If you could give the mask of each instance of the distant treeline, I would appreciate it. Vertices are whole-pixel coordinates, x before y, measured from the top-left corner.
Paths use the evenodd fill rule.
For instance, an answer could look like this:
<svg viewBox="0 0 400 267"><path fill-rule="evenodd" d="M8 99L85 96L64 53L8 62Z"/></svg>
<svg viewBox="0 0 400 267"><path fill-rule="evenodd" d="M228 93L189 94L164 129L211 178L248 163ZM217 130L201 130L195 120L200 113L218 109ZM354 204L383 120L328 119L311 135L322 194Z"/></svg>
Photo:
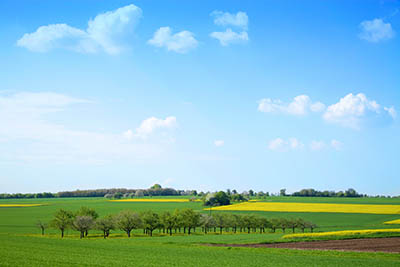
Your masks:
<svg viewBox="0 0 400 267"><path fill-rule="evenodd" d="M106 189L84 190L64 191L56 193L51 193L47 192L41 193L20 193L10 194L6 193L0 194L0 199L13 199L36 198L53 198L76 197L102 197L119 199L120 198L130 198L148 196L185 196L189 195L204 198L207 196L211 196L218 193L202 192L198 192L195 190L178 190L171 188L162 188L158 183L147 189L134 189L118 188ZM384 198L389 196L380 195L374 196L369 196L365 194L360 194L355 190L350 188L349 190L334 192L336 191L320 191L313 189L303 189L297 192L290 194L286 194L286 189L281 189L279 193L275 194L261 191L257 192L250 190L239 193L235 190L226 189L226 193L232 201L244 201L245 199L258 198L267 198L271 196L279 196L312 197L380 197Z"/></svg>
<svg viewBox="0 0 400 267"><path fill-rule="evenodd" d="M308 197L369 197L365 194L360 194L355 190L351 188L343 192L343 191L334 192L336 191L320 191L312 189L303 189L298 192L295 192L291 194L291 196Z"/></svg>

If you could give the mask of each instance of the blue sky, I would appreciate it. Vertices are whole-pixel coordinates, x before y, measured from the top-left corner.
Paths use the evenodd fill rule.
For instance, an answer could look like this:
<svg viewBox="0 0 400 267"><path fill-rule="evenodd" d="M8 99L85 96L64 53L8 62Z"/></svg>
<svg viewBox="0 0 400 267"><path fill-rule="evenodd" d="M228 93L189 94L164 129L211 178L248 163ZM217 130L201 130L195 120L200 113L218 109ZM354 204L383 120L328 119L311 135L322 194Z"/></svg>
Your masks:
<svg viewBox="0 0 400 267"><path fill-rule="evenodd" d="M142 188L157 182L164 186L186 189L211 190L224 189L278 191L284 187L290 192L304 188L342 190L352 187L363 193L400 195L400 167L398 158L400 129L397 113L400 109L400 24L400 1L81 1L0 1L3 14L0 18L0 188L0 192L28 192L117 187Z"/></svg>

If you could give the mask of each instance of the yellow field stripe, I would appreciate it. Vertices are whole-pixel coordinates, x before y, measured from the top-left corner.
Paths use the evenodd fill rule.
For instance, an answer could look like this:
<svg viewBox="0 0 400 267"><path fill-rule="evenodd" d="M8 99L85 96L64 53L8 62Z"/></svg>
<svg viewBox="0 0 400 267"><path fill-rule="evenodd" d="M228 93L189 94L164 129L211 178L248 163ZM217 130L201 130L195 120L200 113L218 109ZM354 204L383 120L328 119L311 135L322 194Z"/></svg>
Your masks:
<svg viewBox="0 0 400 267"><path fill-rule="evenodd" d="M400 219L396 219L398 220L395 220L384 222L384 224L400 224Z"/></svg>
<svg viewBox="0 0 400 267"><path fill-rule="evenodd" d="M377 205L355 204L337 204L315 203L298 203L290 202L286 203L280 202L245 202L241 203L232 205L222 206L211 208L214 210L219 210L223 211L227 210L244 211L260 211L283 212L319 212L342 213L356 213L379 214L400 214L400 205Z"/></svg>
<svg viewBox="0 0 400 267"><path fill-rule="evenodd" d="M313 233L308 233L288 234L283 236L283 238L289 238L318 237L337 236L358 235L364 234L364 235L380 233L400 233L400 229L369 229L365 230L354 230L334 231L329 232Z"/></svg>
<svg viewBox="0 0 400 267"><path fill-rule="evenodd" d="M0 204L0 208L3 207L33 207L40 206L43 204Z"/></svg>

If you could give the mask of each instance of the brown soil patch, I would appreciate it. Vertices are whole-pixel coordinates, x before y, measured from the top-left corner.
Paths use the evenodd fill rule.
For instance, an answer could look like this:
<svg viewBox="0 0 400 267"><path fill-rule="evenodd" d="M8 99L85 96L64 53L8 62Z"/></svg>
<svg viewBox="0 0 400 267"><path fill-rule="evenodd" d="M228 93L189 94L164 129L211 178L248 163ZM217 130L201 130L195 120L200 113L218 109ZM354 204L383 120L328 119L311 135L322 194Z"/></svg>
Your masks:
<svg viewBox="0 0 400 267"><path fill-rule="evenodd" d="M380 252L385 252L400 253L400 238L396 237L391 238L374 238L358 239L336 240L317 241L301 242L280 243L260 244L215 244L212 246L240 247L279 248L301 249L318 250L330 250L353 251Z"/></svg>

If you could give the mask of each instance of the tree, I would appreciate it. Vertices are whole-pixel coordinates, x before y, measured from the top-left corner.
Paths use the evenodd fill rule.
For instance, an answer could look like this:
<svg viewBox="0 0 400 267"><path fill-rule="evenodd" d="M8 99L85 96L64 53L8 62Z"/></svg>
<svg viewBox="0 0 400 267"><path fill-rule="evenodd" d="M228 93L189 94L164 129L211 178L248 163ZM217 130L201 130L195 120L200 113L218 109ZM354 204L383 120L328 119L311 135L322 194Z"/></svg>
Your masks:
<svg viewBox="0 0 400 267"><path fill-rule="evenodd" d="M191 209L187 208L189 209L182 209L180 212L180 217L182 220L183 225L184 229L188 229L188 234L190 235L192 229L200 225L200 214Z"/></svg>
<svg viewBox="0 0 400 267"><path fill-rule="evenodd" d="M229 205L230 203L230 197L223 191L218 191L220 192L209 194L207 195L203 202L204 202L204 205L208 206L212 206Z"/></svg>
<svg viewBox="0 0 400 267"><path fill-rule="evenodd" d="M121 199L123 197L123 193L119 192L117 192L114 194L114 198L117 199Z"/></svg>
<svg viewBox="0 0 400 267"><path fill-rule="evenodd" d="M96 220L96 224L95 225L96 229L103 231L103 235L104 239L109 236L110 230L116 229L115 228L115 218L111 215L109 215L102 218Z"/></svg>
<svg viewBox="0 0 400 267"><path fill-rule="evenodd" d="M145 229L150 236L152 236L152 232L159 227L160 223L160 220L158 214L151 211L146 211L142 213L141 214L142 224L144 229Z"/></svg>
<svg viewBox="0 0 400 267"><path fill-rule="evenodd" d="M92 218L94 222L99 216L98 214L95 210L95 209L83 206L76 212L75 216L88 216ZM88 230L89 230L88 228L85 232L85 236L89 235L88 234Z"/></svg>
<svg viewBox="0 0 400 267"><path fill-rule="evenodd" d="M226 228L227 223L227 219L226 215L221 213L218 213L213 215L215 222L216 227L219 227L220 231L220 234L222 234L222 230L225 226Z"/></svg>
<svg viewBox="0 0 400 267"><path fill-rule="evenodd" d="M161 189L162 188L160 184L154 184L154 185L149 188L151 189Z"/></svg>
<svg viewBox="0 0 400 267"><path fill-rule="evenodd" d="M80 232L80 238L82 238L84 237L86 232L94 225L94 221L92 217L90 216L76 216L74 220L73 221L72 225L74 229Z"/></svg>
<svg viewBox="0 0 400 267"><path fill-rule="evenodd" d="M296 223L297 223L297 227L299 227L302 231L304 234L304 231L307 226L307 224L303 219L299 218Z"/></svg>
<svg viewBox="0 0 400 267"><path fill-rule="evenodd" d="M308 229L309 227L312 234L313 232L313 231L317 226L317 225L311 222L306 222L306 226Z"/></svg>
<svg viewBox="0 0 400 267"><path fill-rule="evenodd" d="M45 230L47 227L47 223L45 223L40 220L38 220L36 224L37 227L41 229L41 234L44 235Z"/></svg>
<svg viewBox="0 0 400 267"><path fill-rule="evenodd" d="M65 229L67 229L71 226L73 218L73 213L69 211L63 209L59 209L55 214L54 217L50 223L50 224L52 227L61 231L61 238L63 238Z"/></svg>
<svg viewBox="0 0 400 267"><path fill-rule="evenodd" d="M119 229L124 231L126 232L128 237L130 237L130 234L133 229L137 229L141 227L142 223L140 216L136 213L132 211L128 210L124 210L126 211L122 211L117 215L116 219L116 223Z"/></svg>
<svg viewBox="0 0 400 267"><path fill-rule="evenodd" d="M177 225L177 218L175 215L168 211L166 211L162 213L160 217L160 221L164 228L165 227L167 229L167 233L169 232L170 235L172 235L172 229L174 229Z"/></svg>
<svg viewBox="0 0 400 267"><path fill-rule="evenodd" d="M204 228L204 233L207 234L209 228L216 227L216 223L213 216L212 216L205 214L201 214L200 219L200 223Z"/></svg>
<svg viewBox="0 0 400 267"><path fill-rule="evenodd" d="M289 228L291 228L293 233L295 232L295 228L298 226L297 222L298 221L294 219L290 219L286 221L286 226Z"/></svg>
<svg viewBox="0 0 400 267"><path fill-rule="evenodd" d="M143 197L144 195L144 194L143 190L137 190L135 193L135 197Z"/></svg>
<svg viewBox="0 0 400 267"><path fill-rule="evenodd" d="M250 196L254 196L254 192L251 188L248 192Z"/></svg>
<svg viewBox="0 0 400 267"><path fill-rule="evenodd" d="M286 189L281 189L280 192L280 196L286 196Z"/></svg>
<svg viewBox="0 0 400 267"><path fill-rule="evenodd" d="M271 222L270 227L274 234L276 231L276 229L280 227L280 220L275 218L273 218L272 220L271 218L270 224Z"/></svg>

